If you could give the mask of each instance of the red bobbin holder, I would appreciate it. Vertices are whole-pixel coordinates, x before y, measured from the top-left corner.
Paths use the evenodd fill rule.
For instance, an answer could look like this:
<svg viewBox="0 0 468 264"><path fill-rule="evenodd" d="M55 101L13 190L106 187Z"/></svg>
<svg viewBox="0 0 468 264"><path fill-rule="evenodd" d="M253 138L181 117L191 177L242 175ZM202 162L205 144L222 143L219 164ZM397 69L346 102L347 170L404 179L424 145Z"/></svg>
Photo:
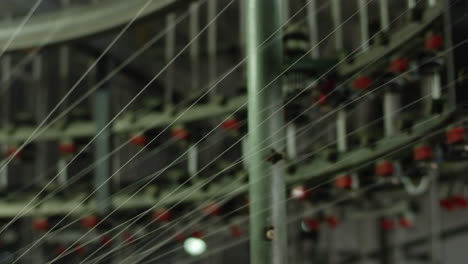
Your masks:
<svg viewBox="0 0 468 264"><path fill-rule="evenodd" d="M171 221L172 219L172 214L169 210L165 209L157 209L159 210L155 210L152 214L152 217L154 221L159 222L166 223Z"/></svg>
<svg viewBox="0 0 468 264"><path fill-rule="evenodd" d="M428 51L440 51L444 46L444 39L442 35L438 34L432 34L426 39L425 44L425 49Z"/></svg>
<svg viewBox="0 0 468 264"><path fill-rule="evenodd" d="M335 185L337 188L344 189L351 189L353 183L353 179L352 179L351 175L342 175L335 179Z"/></svg>
<svg viewBox="0 0 468 264"><path fill-rule="evenodd" d="M236 131L240 129L240 121L235 118L230 118L228 119L222 123L222 128L227 131Z"/></svg>
<svg viewBox="0 0 468 264"><path fill-rule="evenodd" d="M409 66L409 59L405 57L401 57L392 61L390 65L390 71L394 73L402 73L408 70Z"/></svg>
<svg viewBox="0 0 468 264"><path fill-rule="evenodd" d="M465 141L466 132L464 127L454 127L447 131L446 136L446 140L447 144L452 145L462 143Z"/></svg>
<svg viewBox="0 0 468 264"><path fill-rule="evenodd" d="M354 80L353 84L353 88L357 90L366 90L370 89L373 84L373 82L371 78L367 76L362 76L364 77L360 77Z"/></svg>
<svg viewBox="0 0 468 264"><path fill-rule="evenodd" d="M420 146L414 149L413 155L413 159L416 161L427 161L432 159L433 155L433 150L429 146L423 145L424 146Z"/></svg>
<svg viewBox="0 0 468 264"><path fill-rule="evenodd" d="M384 162L382 162L376 165L375 172L377 176L385 176L383 177L391 176L394 174L395 168L394 164L392 162L386 161Z"/></svg>
<svg viewBox="0 0 468 264"><path fill-rule="evenodd" d="M81 226L90 229L95 228L98 224L99 223L99 219L98 217L94 215L89 215L91 216L87 216L81 219Z"/></svg>

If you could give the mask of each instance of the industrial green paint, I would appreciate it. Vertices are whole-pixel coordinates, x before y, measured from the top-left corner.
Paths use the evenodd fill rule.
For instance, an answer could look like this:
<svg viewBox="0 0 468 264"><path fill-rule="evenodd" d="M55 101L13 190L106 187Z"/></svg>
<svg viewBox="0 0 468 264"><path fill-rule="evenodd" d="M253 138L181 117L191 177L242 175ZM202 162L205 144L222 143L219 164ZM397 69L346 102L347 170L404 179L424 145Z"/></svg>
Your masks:
<svg viewBox="0 0 468 264"><path fill-rule="evenodd" d="M272 38L266 45L259 49L260 45L280 28L281 14L280 15L281 0L247 0L246 10L247 18L247 49L248 62L247 69L248 103L249 147L248 153L250 162L249 170L250 216L250 242L251 264L259 264L286 263L286 218L285 202L277 202L285 198L285 190L283 162L272 164L266 160L270 150L283 151L283 141L273 146L272 142L285 136L278 130L284 123L280 109L282 105L281 85L279 81L272 82L281 72L283 52L281 38ZM274 237L271 241L267 237L267 231L273 228ZM274 134L276 135L271 139L265 141ZM267 107L271 111L264 111ZM267 211L266 208L274 208Z"/></svg>

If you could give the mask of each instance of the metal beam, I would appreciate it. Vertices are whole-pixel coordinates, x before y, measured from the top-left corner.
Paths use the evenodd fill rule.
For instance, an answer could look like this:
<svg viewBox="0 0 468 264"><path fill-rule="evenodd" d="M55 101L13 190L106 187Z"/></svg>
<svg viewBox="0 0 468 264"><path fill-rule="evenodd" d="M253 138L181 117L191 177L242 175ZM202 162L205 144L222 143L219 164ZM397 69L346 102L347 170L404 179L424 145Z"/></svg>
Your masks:
<svg viewBox="0 0 468 264"><path fill-rule="evenodd" d="M41 46L46 36L48 45L50 44L67 41L95 34L101 32L126 24L134 18L138 13L138 18L142 18L157 11L168 7L180 1L178 0L160 0L156 1L140 0L121 0L117 1L102 1L98 3L82 6L75 6L51 13L47 13L33 16L20 32L8 48L10 50ZM21 24L23 19L21 16L12 21L0 23L0 46L6 46L9 39Z"/></svg>
<svg viewBox="0 0 468 264"><path fill-rule="evenodd" d="M248 102L249 154L251 163L249 167L250 227L250 256L252 264L287 263L286 211L285 200L284 166L281 161L275 164L267 161L270 150L279 153L283 153L284 143L279 138L284 138L284 133L278 130L283 126L283 112L278 110L282 105L282 94L280 82L270 83L281 71L283 49L281 38L273 39L266 48L258 49L261 44L280 27L282 0L247 0L247 19L247 53L248 57L247 70ZM278 138L268 140L273 133L277 133ZM273 141L279 142L274 145ZM271 207L271 210L264 210Z"/></svg>

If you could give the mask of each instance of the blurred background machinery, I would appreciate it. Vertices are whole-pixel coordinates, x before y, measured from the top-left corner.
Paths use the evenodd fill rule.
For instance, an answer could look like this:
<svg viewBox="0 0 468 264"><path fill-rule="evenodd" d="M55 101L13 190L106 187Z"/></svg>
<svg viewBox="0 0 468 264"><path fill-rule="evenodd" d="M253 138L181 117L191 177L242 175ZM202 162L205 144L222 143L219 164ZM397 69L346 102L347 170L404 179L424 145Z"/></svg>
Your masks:
<svg viewBox="0 0 468 264"><path fill-rule="evenodd" d="M468 171L467 104L468 2L460 0L127 0L6 0L0 2L0 244L0 263L250 263L254 264L355 263L409 263L456 264L465 262L468 237Z"/></svg>

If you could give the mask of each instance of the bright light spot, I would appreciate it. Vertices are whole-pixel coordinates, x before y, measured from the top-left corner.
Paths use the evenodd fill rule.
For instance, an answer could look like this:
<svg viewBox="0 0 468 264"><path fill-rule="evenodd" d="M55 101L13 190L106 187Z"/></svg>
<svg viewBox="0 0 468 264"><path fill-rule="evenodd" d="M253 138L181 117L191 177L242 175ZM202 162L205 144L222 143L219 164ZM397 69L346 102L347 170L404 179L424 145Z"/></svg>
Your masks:
<svg viewBox="0 0 468 264"><path fill-rule="evenodd" d="M186 239L184 243L184 248L187 253L192 256L198 256L202 254L206 251L207 246L205 242L202 239L196 238L191 237L191 238Z"/></svg>

